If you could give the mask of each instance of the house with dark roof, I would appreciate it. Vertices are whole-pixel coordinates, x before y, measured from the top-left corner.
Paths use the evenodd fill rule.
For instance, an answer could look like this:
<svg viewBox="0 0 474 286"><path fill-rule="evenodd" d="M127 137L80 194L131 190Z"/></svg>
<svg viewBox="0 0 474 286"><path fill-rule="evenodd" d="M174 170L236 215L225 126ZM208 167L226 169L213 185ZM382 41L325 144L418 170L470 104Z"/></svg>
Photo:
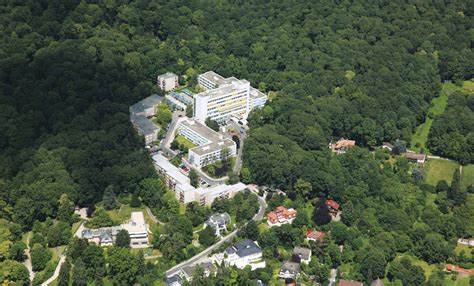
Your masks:
<svg viewBox="0 0 474 286"><path fill-rule="evenodd" d="M179 269L178 273L174 274L173 276L167 277L166 281L166 285L169 286L178 286L182 285L185 281L189 282L192 281L193 276L197 268L201 268L203 270L204 276L209 277L210 274L216 270L216 267L210 262L203 262L205 263L201 263L194 265L190 266L186 266Z"/></svg>
<svg viewBox="0 0 474 286"><path fill-rule="evenodd" d="M217 236L221 236L221 231L227 231L227 226L230 222L230 216L228 213L224 212L225 213L217 213L212 215L204 224L204 228L208 227L212 227L215 231L215 235Z"/></svg>
<svg viewBox="0 0 474 286"><path fill-rule="evenodd" d="M300 270L300 265L299 263L286 261L286 262L283 263L280 269L279 278L283 279L292 278L296 278L299 276Z"/></svg>
<svg viewBox="0 0 474 286"><path fill-rule="evenodd" d="M311 241L323 241L324 238L326 234L323 232L322 232L315 230L311 230L307 232L306 236L306 240Z"/></svg>
<svg viewBox="0 0 474 286"><path fill-rule="evenodd" d="M293 261L298 263L302 263L309 264L309 263L311 260L311 256L312 254L311 249L299 247L295 247L293 251Z"/></svg>
<svg viewBox="0 0 474 286"><path fill-rule="evenodd" d="M166 285L169 286L181 286L184 282L185 280L178 274L176 274L172 276L166 278Z"/></svg>
<svg viewBox="0 0 474 286"><path fill-rule="evenodd" d="M220 265L223 261L226 266L235 266L238 268L242 269L249 265L251 266L252 270L265 267L265 262L262 258L262 250L256 241L253 241L248 239L244 239L227 248L223 253L220 253L213 256L212 260Z"/></svg>

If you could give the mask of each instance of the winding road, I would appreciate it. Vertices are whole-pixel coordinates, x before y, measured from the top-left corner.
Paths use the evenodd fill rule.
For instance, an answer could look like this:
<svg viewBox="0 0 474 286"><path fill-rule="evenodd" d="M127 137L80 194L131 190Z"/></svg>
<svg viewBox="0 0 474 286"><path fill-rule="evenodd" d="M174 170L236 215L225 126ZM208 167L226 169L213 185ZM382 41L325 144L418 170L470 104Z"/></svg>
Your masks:
<svg viewBox="0 0 474 286"><path fill-rule="evenodd" d="M207 259L208 255L214 250L221 246L225 242L231 241L237 234L240 229L236 229L213 245L209 247L200 253L191 258L187 260L182 262L166 271L166 276L168 277L172 276L178 272L182 267L191 266L203 260ZM258 213L253 217L253 220L256 221L263 219L267 205L264 199L257 195L260 206ZM252 188L251 191L256 192Z"/></svg>
<svg viewBox="0 0 474 286"><path fill-rule="evenodd" d="M164 153L170 156L176 156L178 153L170 148L170 145L174 137L179 119L185 116L185 112L181 111L175 111L172 115L172 120L169 126L170 126L167 132L165 137L162 141L160 148ZM183 158L182 162L187 168L195 170L198 175L208 184L212 186L223 184L228 180L227 176L220 178L211 178L204 172L199 168L197 168L189 163L188 161Z"/></svg>

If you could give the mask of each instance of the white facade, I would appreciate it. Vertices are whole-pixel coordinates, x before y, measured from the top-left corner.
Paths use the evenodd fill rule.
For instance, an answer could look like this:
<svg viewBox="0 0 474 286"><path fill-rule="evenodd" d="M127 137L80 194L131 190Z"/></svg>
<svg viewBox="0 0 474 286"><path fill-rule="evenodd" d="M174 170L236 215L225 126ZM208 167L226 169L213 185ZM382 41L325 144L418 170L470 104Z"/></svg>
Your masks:
<svg viewBox="0 0 474 286"><path fill-rule="evenodd" d="M194 117L201 122L205 122L206 118L210 118L219 122L225 122L232 116L241 116L246 117L252 108L258 107L262 107L265 103L267 99L266 95L251 87L247 80L240 80L233 77L229 78L224 78L214 72L210 71L198 76L198 82L206 91L198 94L194 96Z"/></svg>
<svg viewBox="0 0 474 286"><path fill-rule="evenodd" d="M177 200L181 203L197 202L203 205L211 205L216 198L231 198L237 193L246 189L246 185L240 182L232 185L219 185L207 188L197 188L197 189L190 185L190 181L188 177L183 174L178 168L170 163L165 157L160 154L155 154L153 157L155 168L158 172L164 176L167 187L174 192Z"/></svg>
<svg viewBox="0 0 474 286"><path fill-rule="evenodd" d="M130 221L119 226L105 227L97 229L89 229L85 228L81 234L82 238L88 239L88 241L93 242L101 246L112 246L115 241L117 235L120 230L125 230L129 233L130 239L130 247L135 248L143 248L148 247L148 226L145 221L144 217L143 212L132 212Z"/></svg>
<svg viewBox="0 0 474 286"><path fill-rule="evenodd" d="M166 73L161 75L160 74L157 78L157 83L160 88L161 89L165 91L169 91L173 90L178 87L178 77L176 74L169 72Z"/></svg>
<svg viewBox="0 0 474 286"><path fill-rule="evenodd" d="M211 259L219 264L223 262L227 266L235 266L241 270L247 266L251 266L251 269L254 270L260 268L264 268L266 264L262 257L262 251L257 242L249 240L246 240L235 243L233 246L227 248L224 253L220 253L213 256Z"/></svg>
<svg viewBox="0 0 474 286"><path fill-rule="evenodd" d="M145 222L143 212L131 212L131 218L130 222L120 225L123 229L127 230L130 236L130 247L135 248L141 248L148 247L148 228Z"/></svg>
<svg viewBox="0 0 474 286"><path fill-rule="evenodd" d="M226 149L228 152L227 156L230 158L236 155L237 151L236 143L232 140L223 136L196 120L184 117L179 120L177 129L179 134L180 134L189 140L194 144L199 146L189 149L188 154L188 161L192 164L200 168L214 162L222 159L222 150Z"/></svg>

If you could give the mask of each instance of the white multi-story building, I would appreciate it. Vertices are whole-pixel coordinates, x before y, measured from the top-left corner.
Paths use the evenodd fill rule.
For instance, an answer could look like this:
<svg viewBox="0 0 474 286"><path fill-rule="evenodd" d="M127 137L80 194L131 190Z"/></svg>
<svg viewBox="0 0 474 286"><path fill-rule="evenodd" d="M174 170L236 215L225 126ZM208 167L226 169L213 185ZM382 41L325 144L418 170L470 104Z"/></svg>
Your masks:
<svg viewBox="0 0 474 286"><path fill-rule="evenodd" d="M244 79L241 80L234 77L225 78L212 71L209 71L198 76L198 84L207 90L194 96L194 115L196 119L203 123L205 122L206 118L210 118L219 122L226 122L231 116L246 117L252 108L263 106L267 100L267 96L259 91L251 87L249 82Z"/></svg>
<svg viewBox="0 0 474 286"><path fill-rule="evenodd" d="M122 229L124 229L128 231L130 238L130 246L133 248L139 248L148 247L148 229L147 225L145 221L143 212L131 212L131 220L127 223L121 225Z"/></svg>
<svg viewBox="0 0 474 286"><path fill-rule="evenodd" d="M207 188L196 188L191 185L189 178L182 173L177 167L173 165L161 154L156 154L152 157L157 171L164 176L167 187L174 192L177 200L181 203L189 203L194 201L199 203L202 205L211 205L216 198L232 198L237 193L243 191L247 188L245 184L239 182L235 184L231 185L222 184Z"/></svg>
<svg viewBox="0 0 474 286"><path fill-rule="evenodd" d="M185 117L179 119L179 122L177 126L178 133L185 137L197 146L188 150L188 161L198 167L205 166L221 159L225 156L229 158L235 156L237 151L236 144L233 140L229 139L218 133L196 120ZM223 154L223 152L227 152L227 154Z"/></svg>
<svg viewBox="0 0 474 286"><path fill-rule="evenodd" d="M160 75L157 78L157 83L160 88L161 89L165 91L169 91L173 90L178 87L178 76L175 74L171 72L167 72L167 73Z"/></svg>

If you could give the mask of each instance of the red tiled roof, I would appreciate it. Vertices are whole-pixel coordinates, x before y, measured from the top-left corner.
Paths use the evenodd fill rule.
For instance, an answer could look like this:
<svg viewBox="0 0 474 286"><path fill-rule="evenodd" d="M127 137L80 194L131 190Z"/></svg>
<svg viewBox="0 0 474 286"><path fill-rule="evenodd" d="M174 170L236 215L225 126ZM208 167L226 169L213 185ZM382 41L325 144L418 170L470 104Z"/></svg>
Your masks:
<svg viewBox="0 0 474 286"><path fill-rule="evenodd" d="M267 219L273 222L276 222L277 220L277 214L273 212L271 212L267 214Z"/></svg>
<svg viewBox="0 0 474 286"><path fill-rule="evenodd" d="M424 161L426 157L426 155L424 154L419 154L412 152L407 152L406 151L405 156L407 159L417 160L417 161L419 160Z"/></svg>
<svg viewBox="0 0 474 286"><path fill-rule="evenodd" d="M315 230L312 230L307 232L306 237L311 239L318 240L323 240L325 236L325 234L326 233Z"/></svg>
<svg viewBox="0 0 474 286"><path fill-rule="evenodd" d="M327 200L326 203L326 205L330 207L335 210L338 210L340 206L338 203L333 200Z"/></svg>
<svg viewBox="0 0 474 286"><path fill-rule="evenodd" d="M340 140L336 142L335 147L336 150L340 149L344 147L350 147L355 146L356 142L355 140L341 139Z"/></svg>
<svg viewBox="0 0 474 286"><path fill-rule="evenodd" d="M448 271L455 271L459 273L464 273L474 275L474 269L467 269L455 266L455 265L450 264L446 264L446 268L444 268Z"/></svg>

